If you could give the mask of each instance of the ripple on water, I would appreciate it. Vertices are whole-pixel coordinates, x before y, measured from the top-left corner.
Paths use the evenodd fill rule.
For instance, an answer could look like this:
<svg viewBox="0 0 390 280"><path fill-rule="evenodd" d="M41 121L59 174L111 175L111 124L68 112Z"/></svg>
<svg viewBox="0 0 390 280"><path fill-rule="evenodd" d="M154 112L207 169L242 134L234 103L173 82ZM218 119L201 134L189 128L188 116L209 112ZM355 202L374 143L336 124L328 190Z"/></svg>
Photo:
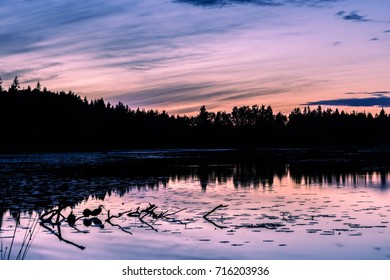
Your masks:
<svg viewBox="0 0 390 280"><path fill-rule="evenodd" d="M377 202L374 206L366 203L377 199L355 192L343 193L345 199L341 199L339 191L335 195L325 183L320 189L318 184L310 184L310 194L304 183L298 188L293 191L289 189L290 184L285 184L282 190L275 180L274 187L277 191L252 192L254 189L243 191L239 188L230 191L225 181L220 188L212 183L213 179L209 178L208 190L201 193L199 189L191 189L191 184L196 184L199 188L199 182L194 179L184 183L179 180L168 182L168 189L150 190L139 188L138 193L127 196L125 200L116 197L118 205L110 205L111 210L123 212L136 205L140 205L151 200L162 209L169 209L173 206L173 212L187 206L187 210L177 214L176 218L183 222L190 216L192 225L184 226L180 231L175 230L180 225L176 223L152 223L159 229L156 233L156 242L167 243L167 237L176 242L187 240L186 245L202 247L199 242L206 242L203 247L213 247L212 243L228 244L218 246L222 249L235 249L229 246L237 247L244 246L244 248L237 248L236 253L250 247L249 251L268 245L261 243L270 243L269 247L276 245L280 247L286 247L288 242L284 244L274 236L274 232L280 232L293 233L293 227L298 237L280 234L275 236L291 237L295 245L301 249L305 250L305 238L324 240L324 244L343 248L342 242L335 245L334 241L341 242L347 241L349 236L361 236L363 232L365 236L357 241L362 247L371 249L370 254L381 250L380 243L373 243L378 247L369 246L366 239L377 234L376 230L371 228L386 228L389 222L384 211L390 211L390 205L376 207L385 204ZM210 219L219 225L227 226L226 230L215 229L204 223L203 214L220 203L229 204L229 209L211 215ZM113 229L108 226L109 230L103 230L98 233L117 233L117 228ZM345 249L337 250L337 257L343 256L342 251L347 252L350 248L345 245ZM335 235L337 239L319 237L319 235ZM134 230L134 235L142 241L142 234ZM118 224L122 225L130 220L118 219ZM256 242L259 246L245 246L243 245ZM151 237L151 233L146 233L144 237ZM141 225L142 229L153 230ZM384 234L382 239L389 230L383 230ZM138 244L148 246L147 242ZM275 241L266 238L275 237ZM390 257L383 254L381 258ZM174 184L181 183L179 188ZM70 230L66 233L77 233ZM76 181L72 184L82 184ZM308 198L308 195L318 196ZM352 222L348 219L358 219ZM181 234L183 238L174 235ZM281 221L285 227L279 225ZM291 195L292 191L297 197ZM9 231L3 233L10 235ZM104 195L101 191L98 195ZM280 215L284 211L286 215ZM98 231L92 230L92 234ZM251 257L249 253L245 256ZM311 192L315 189L316 193Z"/></svg>
<svg viewBox="0 0 390 280"><path fill-rule="evenodd" d="M309 233L315 233L320 232L323 230L321 229L306 229L306 232Z"/></svg>
<svg viewBox="0 0 390 280"><path fill-rule="evenodd" d="M356 236L357 237L362 236L362 233L350 233L349 236Z"/></svg>

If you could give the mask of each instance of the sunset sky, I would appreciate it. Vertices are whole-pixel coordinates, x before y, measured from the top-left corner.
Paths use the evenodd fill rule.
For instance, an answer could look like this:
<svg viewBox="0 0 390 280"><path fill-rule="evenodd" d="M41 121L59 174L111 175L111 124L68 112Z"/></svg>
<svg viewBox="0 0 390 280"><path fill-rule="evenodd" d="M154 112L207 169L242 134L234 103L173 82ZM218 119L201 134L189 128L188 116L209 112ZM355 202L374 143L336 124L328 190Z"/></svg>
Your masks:
<svg viewBox="0 0 390 280"><path fill-rule="evenodd" d="M308 105L314 106L321 105L353 110L378 112L382 107L390 107L390 0L131 0L57 0L2 0L0 8L0 75L4 82L3 86L7 88L17 74L22 86L34 86L38 82L52 90L71 90L90 99L102 97L111 103L124 102L132 108L164 109L173 114L195 114L201 105L206 105L209 110L229 110L234 106L260 104L271 105L275 111L289 112L293 107Z"/></svg>

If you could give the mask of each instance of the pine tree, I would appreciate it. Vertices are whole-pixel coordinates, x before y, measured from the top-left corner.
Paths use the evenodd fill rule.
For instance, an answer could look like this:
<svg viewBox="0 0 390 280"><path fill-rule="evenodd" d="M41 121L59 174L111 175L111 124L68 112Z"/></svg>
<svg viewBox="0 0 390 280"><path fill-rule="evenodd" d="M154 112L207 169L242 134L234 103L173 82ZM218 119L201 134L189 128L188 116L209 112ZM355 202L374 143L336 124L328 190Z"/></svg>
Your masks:
<svg viewBox="0 0 390 280"><path fill-rule="evenodd" d="M19 80L17 76L16 75L12 84L9 89L9 92L16 92L20 89L20 85Z"/></svg>
<svg viewBox="0 0 390 280"><path fill-rule="evenodd" d="M36 85L35 90L36 90L40 92L41 90L41 85L39 81L38 81Z"/></svg>

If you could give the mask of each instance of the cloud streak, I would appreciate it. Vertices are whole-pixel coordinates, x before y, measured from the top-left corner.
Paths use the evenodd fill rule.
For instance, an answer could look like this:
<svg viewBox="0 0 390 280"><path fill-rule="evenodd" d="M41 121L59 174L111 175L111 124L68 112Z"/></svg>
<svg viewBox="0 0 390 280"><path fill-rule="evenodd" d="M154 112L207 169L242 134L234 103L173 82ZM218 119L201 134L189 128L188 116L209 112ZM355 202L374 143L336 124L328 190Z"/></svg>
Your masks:
<svg viewBox="0 0 390 280"><path fill-rule="evenodd" d="M24 1L4 0L0 6L0 74L6 88L17 74L22 86L33 85L39 80L51 90L72 90L89 98L104 98L111 101L122 101L133 107L155 108L188 113L203 104L220 109L246 104L265 103L289 109L307 100L311 93L315 92L312 100L321 99L322 94L345 92L353 82L359 86L367 81L381 88L389 87L387 74L390 56L387 37L382 31L389 27L376 21L357 32L355 24L340 24L339 18L353 22L371 20L355 10L367 11L372 18L382 17L369 8L371 4L334 0L170 0L139 1L119 0L114 1L98 0L57 0ZM335 18L334 13L342 9L343 13ZM368 40L375 37L381 39L374 43ZM383 4L383 9L390 8L390 4Z"/></svg>
<svg viewBox="0 0 390 280"><path fill-rule="evenodd" d="M2 3L2 9L0 9L0 15L3 21L7 21L6 25L0 29L0 39L2 43L0 50L0 55L5 55L17 53L24 53L33 51L37 49L42 48L39 44L53 37L59 37L63 34L79 28L81 29L87 25L94 23L98 23L101 19L117 13L120 7L113 5L107 5L106 1L98 0L93 3L89 1L79 1L71 0L66 2L62 1L50 1L46 0L40 1L16 1L4 0ZM23 20L16 20L17 16L23 18ZM6 29L7 26L13 26L9 29Z"/></svg>
<svg viewBox="0 0 390 280"><path fill-rule="evenodd" d="M384 96L382 97L357 98L336 99L330 100L322 100L313 102L309 102L303 105L317 105L338 106L359 107L390 107L390 97L386 97Z"/></svg>
<svg viewBox="0 0 390 280"><path fill-rule="evenodd" d="M173 2L179 3L190 4L195 6L204 7L222 8L223 7L238 5L252 5L268 7L278 7L287 5L302 6L310 6L319 7L324 5L328 5L331 3L339 2L341 0L173 0Z"/></svg>
<svg viewBox="0 0 390 280"><path fill-rule="evenodd" d="M369 95L373 97L353 98L347 98L333 99L316 101L312 102L308 102L303 105L318 105L337 106L360 107L390 107L390 97L386 95L390 95L390 91L377 91L373 92L347 92L346 95Z"/></svg>
<svg viewBox="0 0 390 280"><path fill-rule="evenodd" d="M338 16L338 17L348 21L361 22L369 22L373 20L369 19L365 16L358 14L358 11L352 11L348 13L345 11L340 11L335 15Z"/></svg>
<svg viewBox="0 0 390 280"><path fill-rule="evenodd" d="M278 89L270 88L251 88L249 89L236 87L233 85L225 85L225 90L220 90L221 86L213 82L208 83L190 84L175 84L167 85L135 92L125 93L111 98L111 100L115 102L120 100L128 103L133 107L144 107L147 105L162 105L167 106L173 102L185 107L188 104L192 104L197 103L201 104L206 101L212 105L215 105L221 102L245 100L249 98L258 98L263 96L279 94L288 92L289 88L282 88ZM175 110L175 113L180 112L190 113L184 109L179 110ZM195 108L191 106L190 109Z"/></svg>
<svg viewBox="0 0 390 280"><path fill-rule="evenodd" d="M375 91L373 92L347 92L344 94L351 95L369 95L378 96L382 96L390 94L390 91Z"/></svg>

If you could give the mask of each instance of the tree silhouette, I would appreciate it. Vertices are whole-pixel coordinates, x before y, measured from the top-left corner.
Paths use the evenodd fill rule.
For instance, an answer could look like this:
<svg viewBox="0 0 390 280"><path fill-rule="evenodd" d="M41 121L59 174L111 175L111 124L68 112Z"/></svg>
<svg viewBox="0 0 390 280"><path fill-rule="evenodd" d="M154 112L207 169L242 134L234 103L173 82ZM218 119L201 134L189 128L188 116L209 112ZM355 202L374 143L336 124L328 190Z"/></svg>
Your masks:
<svg viewBox="0 0 390 280"><path fill-rule="evenodd" d="M196 126L201 127L208 127L212 125L214 121L215 117L215 114L207 111L206 106L201 106L198 116L196 118Z"/></svg>
<svg viewBox="0 0 390 280"><path fill-rule="evenodd" d="M42 88L40 82L38 81L34 90L40 92Z"/></svg>
<svg viewBox="0 0 390 280"><path fill-rule="evenodd" d="M329 146L390 145L390 116L382 109L380 113L375 115L364 112L324 109L319 106L314 110L309 107L294 108L288 116L279 112L275 114L270 106L258 105L235 107L229 112L224 111L210 112L203 105L196 116L181 116L169 115L166 111L148 110L138 108L132 109L121 102L115 105L107 104L102 98L89 101L72 92L54 92L42 87L38 81L35 88L21 89L17 75L9 89L0 91L0 122L2 133L0 140L0 152L23 151L62 151L95 150L144 148L216 148L229 147L233 148L307 146Z"/></svg>
<svg viewBox="0 0 390 280"><path fill-rule="evenodd" d="M17 76L15 76L15 77L12 84L11 85L9 89L10 92L15 92L19 90L20 89L20 85L19 80Z"/></svg>

